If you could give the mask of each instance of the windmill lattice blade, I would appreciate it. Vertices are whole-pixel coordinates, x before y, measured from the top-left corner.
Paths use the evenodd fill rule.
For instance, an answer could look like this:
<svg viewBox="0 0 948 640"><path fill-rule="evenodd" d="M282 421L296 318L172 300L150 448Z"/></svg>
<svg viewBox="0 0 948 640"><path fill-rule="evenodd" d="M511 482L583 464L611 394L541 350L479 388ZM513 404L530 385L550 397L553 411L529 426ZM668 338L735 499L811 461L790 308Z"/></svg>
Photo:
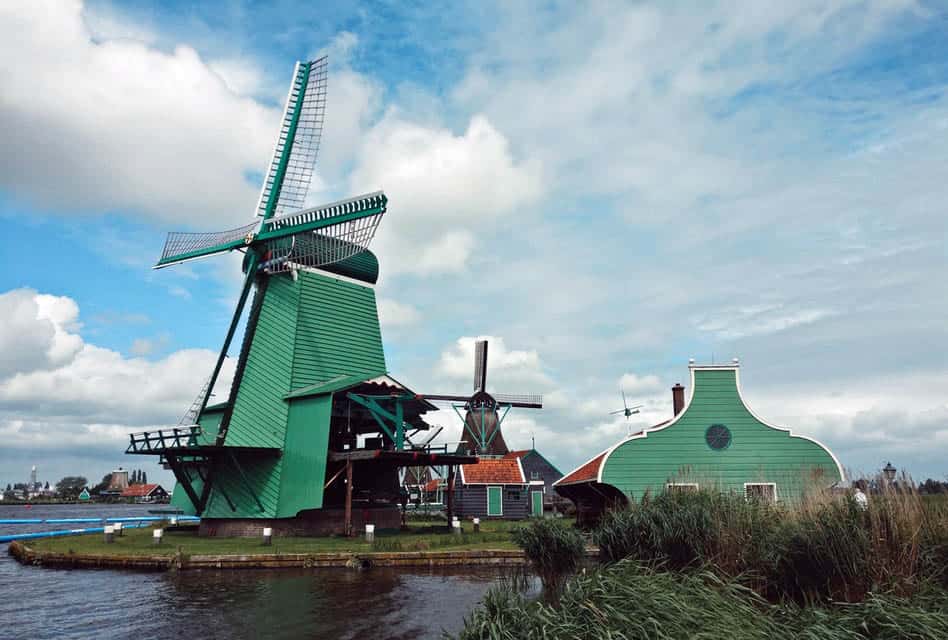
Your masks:
<svg viewBox="0 0 948 640"><path fill-rule="evenodd" d="M492 396L498 404L508 404L514 407L529 408L542 408L542 395L493 393Z"/></svg>
<svg viewBox="0 0 948 640"><path fill-rule="evenodd" d="M233 249L243 244L249 233L256 231L259 223L254 222L247 225L226 231L202 233L172 232L168 234L161 256L154 268L159 268Z"/></svg>
<svg viewBox="0 0 948 640"><path fill-rule="evenodd" d="M320 145L325 112L328 69L326 56L311 62L297 65L285 109L280 131L268 172L265 179L257 209L257 215L269 218L302 208L311 182ZM288 148L290 153L284 159ZM276 199L272 197L276 189Z"/></svg>
<svg viewBox="0 0 948 640"><path fill-rule="evenodd" d="M483 340L475 342L475 351L474 356L475 360L474 377L474 391L484 391L486 387L487 348L487 340Z"/></svg>
<svg viewBox="0 0 948 640"><path fill-rule="evenodd" d="M265 245L271 256L261 267L270 273L279 273L297 266L317 267L339 262L356 255L367 249L385 212L386 198L380 191L269 220L266 224L268 234L286 228L288 235L268 240ZM292 233L293 227L322 224L317 230L308 230Z"/></svg>

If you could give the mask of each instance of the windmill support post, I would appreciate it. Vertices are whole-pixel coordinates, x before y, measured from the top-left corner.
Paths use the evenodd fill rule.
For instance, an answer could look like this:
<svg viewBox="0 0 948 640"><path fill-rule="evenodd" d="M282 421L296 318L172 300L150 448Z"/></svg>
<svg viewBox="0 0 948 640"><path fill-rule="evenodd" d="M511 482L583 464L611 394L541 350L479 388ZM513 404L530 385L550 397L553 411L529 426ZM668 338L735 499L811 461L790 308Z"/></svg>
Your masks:
<svg viewBox="0 0 948 640"><path fill-rule="evenodd" d="M447 487L446 506L446 513L449 524L453 520L454 512L454 491L455 469L455 465L449 465L448 468Z"/></svg>
<svg viewBox="0 0 948 640"><path fill-rule="evenodd" d="M346 537L351 537L353 532L352 521L352 503L353 481L353 463L351 459L347 459L346 464L346 487L344 523Z"/></svg>

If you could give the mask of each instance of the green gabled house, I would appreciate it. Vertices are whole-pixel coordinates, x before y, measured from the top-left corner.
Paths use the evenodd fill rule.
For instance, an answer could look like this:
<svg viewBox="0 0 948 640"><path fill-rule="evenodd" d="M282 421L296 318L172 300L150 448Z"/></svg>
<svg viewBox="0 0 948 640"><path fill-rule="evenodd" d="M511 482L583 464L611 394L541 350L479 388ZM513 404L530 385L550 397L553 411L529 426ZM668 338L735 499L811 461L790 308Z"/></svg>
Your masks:
<svg viewBox="0 0 948 640"><path fill-rule="evenodd" d="M593 521L606 509L623 506L646 495L666 491L722 490L774 501L797 501L809 490L827 488L844 479L844 471L835 455L820 442L766 422L750 409L742 396L738 362L727 365L690 365L691 393L685 402L685 388L677 384L673 389L673 418L633 434L603 451L556 482L554 486L558 493L574 502L581 521Z"/></svg>

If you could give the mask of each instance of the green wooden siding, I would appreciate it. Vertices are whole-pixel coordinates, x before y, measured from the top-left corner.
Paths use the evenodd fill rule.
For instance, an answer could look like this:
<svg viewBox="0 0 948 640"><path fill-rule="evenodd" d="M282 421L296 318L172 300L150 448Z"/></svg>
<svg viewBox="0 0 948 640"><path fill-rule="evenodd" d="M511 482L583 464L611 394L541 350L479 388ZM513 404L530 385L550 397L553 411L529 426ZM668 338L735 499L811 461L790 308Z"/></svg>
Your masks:
<svg viewBox="0 0 948 640"><path fill-rule="evenodd" d="M499 486L487 486L487 516L499 516L503 515L503 488Z"/></svg>
<svg viewBox="0 0 948 640"><path fill-rule="evenodd" d="M629 440L617 446L603 463L602 482L613 485L634 499L641 498L646 491L661 492L667 482L695 482L703 486L743 492L745 482L776 482L779 499L797 500L811 484L828 486L842 479L836 463L829 452L817 443L768 426L756 419L744 405L737 390L736 369L695 370L693 397L685 412L669 427L648 433L647 437ZM723 450L714 450L705 442L705 433L710 424L725 424L731 433L731 444Z"/></svg>
<svg viewBox="0 0 948 640"><path fill-rule="evenodd" d="M236 400L225 444L236 447L275 447L283 450L282 457L255 457L243 454L237 461L246 481L228 456L219 459L213 472L213 487L204 516L215 518L257 517L293 517L301 510L321 507L327 455L331 393L303 398L286 398L290 391L343 376L355 376L356 381L380 375L386 371L374 290L328 275L299 271L296 281L288 274L270 276ZM235 504L232 510L223 493ZM216 426L205 431L216 435Z"/></svg>
<svg viewBox="0 0 948 640"><path fill-rule="evenodd" d="M290 402L289 419L285 448L283 456L279 506L277 517L294 517L300 510L314 508L313 505L322 505L324 479L327 462L332 393L318 396L296 399Z"/></svg>
<svg viewBox="0 0 948 640"><path fill-rule="evenodd" d="M304 311L299 314L291 388L296 389L342 375L363 374L377 375L386 370L374 290L368 287L312 273L300 273L300 308Z"/></svg>

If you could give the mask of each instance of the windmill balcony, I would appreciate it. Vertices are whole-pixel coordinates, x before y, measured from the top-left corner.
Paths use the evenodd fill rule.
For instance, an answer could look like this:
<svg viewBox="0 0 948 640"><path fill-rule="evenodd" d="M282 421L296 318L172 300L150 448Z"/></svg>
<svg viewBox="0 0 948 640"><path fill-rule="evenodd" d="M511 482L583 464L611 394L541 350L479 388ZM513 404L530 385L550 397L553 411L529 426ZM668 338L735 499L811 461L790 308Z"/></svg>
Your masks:
<svg viewBox="0 0 948 640"><path fill-rule="evenodd" d="M129 434L130 440L126 453L159 453L167 449L176 448L174 449L196 446L198 437L201 433L200 425L192 425L183 427Z"/></svg>

